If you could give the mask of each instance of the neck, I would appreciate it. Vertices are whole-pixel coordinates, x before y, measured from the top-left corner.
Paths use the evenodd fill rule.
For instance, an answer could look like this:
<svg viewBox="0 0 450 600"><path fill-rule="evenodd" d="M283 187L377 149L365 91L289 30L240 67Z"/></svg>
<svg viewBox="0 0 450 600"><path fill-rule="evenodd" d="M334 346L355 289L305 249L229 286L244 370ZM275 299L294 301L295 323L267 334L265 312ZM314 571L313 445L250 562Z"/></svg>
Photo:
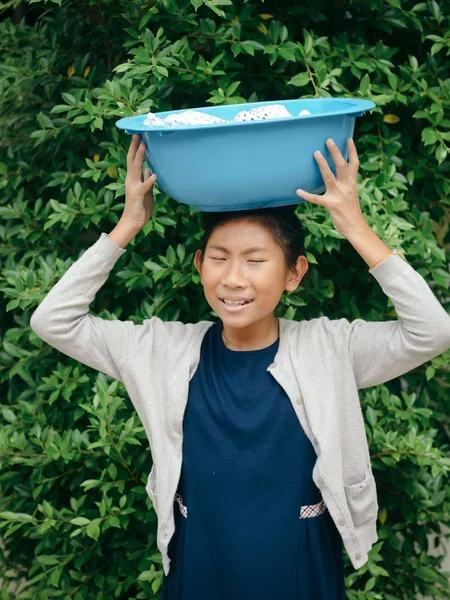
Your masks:
<svg viewBox="0 0 450 600"><path fill-rule="evenodd" d="M226 346L230 349L240 351L245 351L263 349L274 343L279 338L279 320L272 315L271 319L264 322L257 322L248 327L242 328L231 327L223 323L222 330L222 338Z"/></svg>

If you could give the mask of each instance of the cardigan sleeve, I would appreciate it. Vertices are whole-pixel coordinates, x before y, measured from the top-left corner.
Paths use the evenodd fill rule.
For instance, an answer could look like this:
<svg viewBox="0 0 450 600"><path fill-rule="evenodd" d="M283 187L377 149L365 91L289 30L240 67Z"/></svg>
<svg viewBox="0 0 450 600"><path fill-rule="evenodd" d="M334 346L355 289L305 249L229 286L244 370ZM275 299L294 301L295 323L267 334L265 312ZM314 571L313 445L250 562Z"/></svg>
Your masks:
<svg viewBox="0 0 450 600"><path fill-rule="evenodd" d="M115 263L126 251L110 239L106 233L102 233L99 239L74 262L50 291L32 314L30 321L31 328L40 338L63 353L122 382L120 368L133 351L138 336L148 324L137 325L130 321L123 321L116 319L107 320L88 314L89 307L95 297L96 292L102 287Z"/></svg>
<svg viewBox="0 0 450 600"><path fill-rule="evenodd" d="M369 272L377 281L386 295L391 299L399 319L384 322L369 322L362 319L356 319L350 323L345 319L347 327L347 348L358 389L365 388L383 383L399 376L411 370L446 351L450 346L450 317L438 300L422 276L410 265L398 255L391 255Z"/></svg>

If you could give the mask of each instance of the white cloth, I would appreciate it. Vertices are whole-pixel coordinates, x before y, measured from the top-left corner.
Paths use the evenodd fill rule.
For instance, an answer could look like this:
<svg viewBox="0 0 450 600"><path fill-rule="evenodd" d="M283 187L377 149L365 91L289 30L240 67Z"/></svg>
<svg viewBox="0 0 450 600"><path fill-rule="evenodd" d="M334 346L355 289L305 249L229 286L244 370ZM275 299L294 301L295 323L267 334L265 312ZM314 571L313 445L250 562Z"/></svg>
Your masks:
<svg viewBox="0 0 450 600"><path fill-rule="evenodd" d="M152 126L179 126L224 123L230 122L221 118L198 111L187 110L182 112L169 115L163 119L150 112L142 124ZM284 105L275 104L260 107L256 107L247 111L243 110L238 113L231 122L236 122L261 120L291 117L294 116L286 109ZM306 116L312 114L304 108L297 116Z"/></svg>

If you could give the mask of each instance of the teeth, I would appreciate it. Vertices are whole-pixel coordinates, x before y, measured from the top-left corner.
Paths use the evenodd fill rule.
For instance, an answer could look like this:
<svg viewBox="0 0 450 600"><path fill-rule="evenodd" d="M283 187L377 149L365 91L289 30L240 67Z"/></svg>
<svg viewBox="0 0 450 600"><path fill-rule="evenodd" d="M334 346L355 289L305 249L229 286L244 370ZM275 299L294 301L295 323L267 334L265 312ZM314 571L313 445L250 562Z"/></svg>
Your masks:
<svg viewBox="0 0 450 600"><path fill-rule="evenodd" d="M240 305L244 305L245 303L244 301L238 302L233 302L228 300L224 300L224 303L229 305L236 306Z"/></svg>

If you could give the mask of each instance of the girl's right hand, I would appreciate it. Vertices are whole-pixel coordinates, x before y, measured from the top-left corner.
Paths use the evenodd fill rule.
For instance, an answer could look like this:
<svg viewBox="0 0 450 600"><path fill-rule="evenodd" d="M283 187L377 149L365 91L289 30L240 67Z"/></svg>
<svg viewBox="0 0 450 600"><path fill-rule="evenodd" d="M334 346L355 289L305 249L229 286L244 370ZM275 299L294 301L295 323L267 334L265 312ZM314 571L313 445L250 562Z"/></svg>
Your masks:
<svg viewBox="0 0 450 600"><path fill-rule="evenodd" d="M151 172L147 167L142 181L142 172L145 148L144 142L139 144L141 137L139 134L133 134L132 139L127 156L127 173L125 181L125 206L120 221L125 223L137 231L141 230L152 216L154 203L153 188L157 176Z"/></svg>

